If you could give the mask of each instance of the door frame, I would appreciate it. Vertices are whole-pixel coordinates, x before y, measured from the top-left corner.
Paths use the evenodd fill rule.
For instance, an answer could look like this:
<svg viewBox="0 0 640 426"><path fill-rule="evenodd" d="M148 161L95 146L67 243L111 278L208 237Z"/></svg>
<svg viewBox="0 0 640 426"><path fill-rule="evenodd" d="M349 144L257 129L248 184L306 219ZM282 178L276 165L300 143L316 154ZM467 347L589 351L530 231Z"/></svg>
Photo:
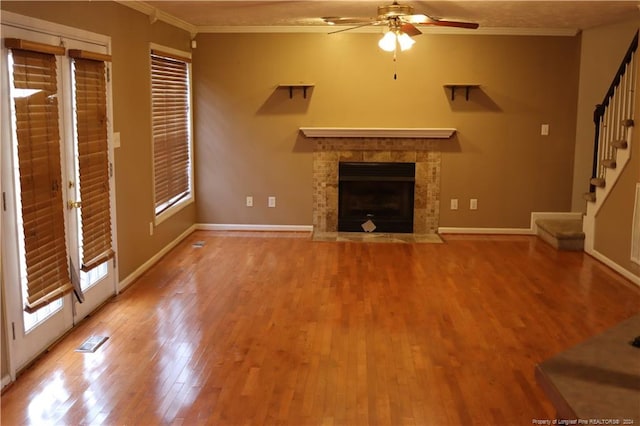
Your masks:
<svg viewBox="0 0 640 426"><path fill-rule="evenodd" d="M18 367L15 353L16 349L12 339L13 332L11 324L16 322L15 313L9 308L7 300L7 270L13 267L14 273L17 266L4 261L7 255L6 231L3 227L9 225L4 217L7 211L3 211L0 220L0 233L3 237L0 246L0 254L2 261L0 265L0 310L0 320L4 339L1 343L1 356L6 359L6 365L9 377L4 376L1 378L3 386L11 381L15 381L18 371L27 364ZM2 25L35 32L47 34L58 38L90 43L105 46L109 54L111 50L111 37L6 11L0 15L0 21ZM109 261L109 266L113 275L113 295L118 294L119 284L119 277L117 261L117 249L116 195L115 178L113 128L113 109L111 80L107 77L107 114L108 156L110 164L110 190L112 245L116 254L113 259ZM74 144L73 135L68 135L69 125L64 121L60 126L60 133L63 156L62 163L63 182L68 178L66 145L70 143ZM2 55L0 59L0 65L4 68L0 82L5 87L9 86L6 56ZM72 108L64 101L60 107L60 112L66 121L70 121L69 113L73 114ZM66 296L65 303L71 303L72 314L75 315L75 295L71 294ZM4 180L5 175L14 171L3 169L0 164L0 182ZM3 126L2 133L11 132L11 126ZM82 318L77 319L72 316L72 327L76 325ZM11 119L10 108L2 109L9 111L9 117L1 116L1 120ZM6 102L8 107L11 101L8 95L2 102ZM64 87L70 87L71 81L64 81ZM2 188L3 192L9 190L4 182ZM108 73L110 74L111 66L107 64ZM68 76L70 71L65 71L63 75ZM67 199L66 190L62 200ZM66 93L74 94L65 88ZM14 199L13 194L6 195ZM67 95L62 92L62 99ZM67 242L69 231L67 227ZM13 139L10 134L8 140ZM66 226L70 223L65 220ZM57 336L53 341L62 336ZM13 177L10 182L14 181Z"/></svg>

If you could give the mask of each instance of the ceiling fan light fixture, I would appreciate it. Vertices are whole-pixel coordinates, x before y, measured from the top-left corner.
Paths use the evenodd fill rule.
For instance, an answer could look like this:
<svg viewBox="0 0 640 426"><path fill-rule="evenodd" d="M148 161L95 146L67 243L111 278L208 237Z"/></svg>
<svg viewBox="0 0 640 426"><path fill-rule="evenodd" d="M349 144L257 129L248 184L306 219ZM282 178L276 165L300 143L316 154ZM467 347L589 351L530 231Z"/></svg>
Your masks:
<svg viewBox="0 0 640 426"><path fill-rule="evenodd" d="M397 45L399 45L402 52L411 48L415 42L409 35L399 30L391 30L386 32L380 40L379 39L378 45L381 49L388 52L392 52L396 50Z"/></svg>
<svg viewBox="0 0 640 426"><path fill-rule="evenodd" d="M396 46L396 34L392 31L387 31L383 36L380 40L379 39L378 45L381 49L388 52L392 52L395 50Z"/></svg>
<svg viewBox="0 0 640 426"><path fill-rule="evenodd" d="M397 36L397 41L400 46L401 51L403 51L407 50L411 48L415 42L409 35L403 32L399 32Z"/></svg>

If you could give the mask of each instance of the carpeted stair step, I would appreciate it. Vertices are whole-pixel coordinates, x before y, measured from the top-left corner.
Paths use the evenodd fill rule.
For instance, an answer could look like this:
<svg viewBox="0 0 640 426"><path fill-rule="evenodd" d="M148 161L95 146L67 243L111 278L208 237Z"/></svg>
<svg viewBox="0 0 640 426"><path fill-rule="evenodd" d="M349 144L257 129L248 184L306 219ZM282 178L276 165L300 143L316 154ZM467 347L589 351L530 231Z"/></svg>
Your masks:
<svg viewBox="0 0 640 426"><path fill-rule="evenodd" d="M604 178L592 178L590 181L591 185L598 187L603 188L606 186L606 182Z"/></svg>
<svg viewBox="0 0 640 426"><path fill-rule="evenodd" d="M616 140L611 143L611 147L612 146L618 149L627 149L628 145L627 141L625 140Z"/></svg>
<svg viewBox="0 0 640 426"><path fill-rule="evenodd" d="M615 159L604 159L606 160L602 160L601 164L605 167L607 168L614 169L617 167L617 164Z"/></svg>
<svg viewBox="0 0 640 426"><path fill-rule="evenodd" d="M587 201L591 202L595 202L596 200L596 193L594 192L583 193L583 198Z"/></svg>
<svg viewBox="0 0 640 426"><path fill-rule="evenodd" d="M582 218L577 219L538 219L536 222L538 236L543 240L559 250L574 251L580 251L584 250L584 243L585 235L582 229Z"/></svg>

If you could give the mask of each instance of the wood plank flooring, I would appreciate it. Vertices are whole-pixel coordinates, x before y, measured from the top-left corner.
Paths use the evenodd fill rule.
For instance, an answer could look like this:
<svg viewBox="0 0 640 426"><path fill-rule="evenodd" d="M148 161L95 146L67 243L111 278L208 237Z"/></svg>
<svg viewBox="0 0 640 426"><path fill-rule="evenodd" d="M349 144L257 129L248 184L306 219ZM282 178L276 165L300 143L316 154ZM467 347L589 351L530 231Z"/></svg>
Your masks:
<svg viewBox="0 0 640 426"><path fill-rule="evenodd" d="M445 244L398 244L339 242L314 242L304 234L224 233L197 231L191 235L123 293L75 329L4 392L1 399L1 425L35 424L176 425L219 425L531 425L533 419L552 419L555 412L534 380L534 365L639 312L640 292L633 284L583 253L559 252L534 237L444 236ZM109 335L109 340L95 353L78 353L73 350L91 335ZM194 241L205 241L204 248L192 248Z"/></svg>

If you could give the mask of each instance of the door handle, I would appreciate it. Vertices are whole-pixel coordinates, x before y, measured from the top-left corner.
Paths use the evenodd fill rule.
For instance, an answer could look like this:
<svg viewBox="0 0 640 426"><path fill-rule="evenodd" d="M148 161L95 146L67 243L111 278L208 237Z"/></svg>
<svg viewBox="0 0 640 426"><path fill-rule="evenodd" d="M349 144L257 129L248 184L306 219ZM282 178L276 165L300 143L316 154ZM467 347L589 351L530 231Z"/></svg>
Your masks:
<svg viewBox="0 0 640 426"><path fill-rule="evenodd" d="M68 201L68 209L79 208L81 208L81 201Z"/></svg>

